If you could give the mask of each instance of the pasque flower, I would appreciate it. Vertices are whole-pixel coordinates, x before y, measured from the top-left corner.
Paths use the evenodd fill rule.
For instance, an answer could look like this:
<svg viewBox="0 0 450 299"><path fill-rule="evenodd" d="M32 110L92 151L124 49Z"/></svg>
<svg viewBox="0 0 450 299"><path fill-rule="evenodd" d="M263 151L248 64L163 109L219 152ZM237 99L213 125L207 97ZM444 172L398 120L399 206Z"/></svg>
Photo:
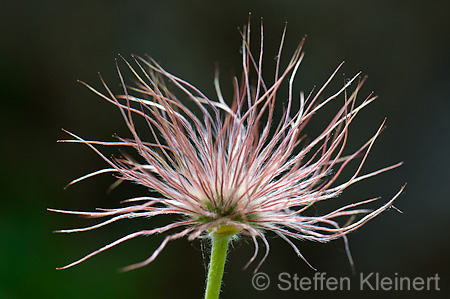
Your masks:
<svg viewBox="0 0 450 299"><path fill-rule="evenodd" d="M58 212L91 217L108 217L103 222L89 227L61 230L66 233L92 230L122 219L140 217L151 218L147 221L151 227L153 217L170 214L178 216L178 220L161 227L155 227L129 234L62 268L68 268L116 245L139 236L168 233L159 246L146 260L124 268L128 270L144 266L152 262L170 241L184 237L189 239L223 237L225 249L233 235L252 238L256 249L248 264L257 259L259 247L264 244L265 252L256 267L255 272L268 255L270 247L265 235L272 232L290 244L298 256L305 260L297 246L296 240L327 241L343 238L350 262L352 263L345 236L390 207L403 189L376 210L360 207L379 198L374 198L357 202L320 215L308 216L308 209L318 202L334 199L353 184L399 166L401 163L363 174L361 169L375 141L384 127L384 120L368 141L355 151L344 155L350 125L360 111L376 99L372 94L357 102L357 95L365 80L358 73L330 96L325 98L323 91L339 71L341 63L322 87L306 95L294 92L293 83L303 57L303 39L286 66L282 68L281 56L286 29L284 30L275 64L275 75L270 84L263 77L263 37L261 25L261 46L257 57L250 53L250 25L242 31L242 79L234 78L234 99L224 99L219 84L218 72L214 81L216 94L209 98L191 84L167 72L154 59L133 56L134 66L123 59L125 65L133 74L136 83L127 86L118 65L117 69L124 93L116 97L101 78L105 91L101 92L82 82L88 88L119 109L131 134L130 138L117 137L114 142L90 141L68 132L75 139L61 141L83 143L93 150L110 166L74 180L71 184L99 174L112 173L119 179L144 185L160 196L139 197L125 200L126 207L89 212L52 210ZM326 105L339 100L341 105L326 127L316 137L305 136L305 128L310 119ZM137 151L140 157L106 157L100 150L100 146L118 146L131 148ZM143 118L147 124L146 130L153 136L152 140L142 141L136 127L136 118ZM343 170L351 163L354 170L349 178L342 179ZM287 99L277 100L281 88L287 88Z"/></svg>

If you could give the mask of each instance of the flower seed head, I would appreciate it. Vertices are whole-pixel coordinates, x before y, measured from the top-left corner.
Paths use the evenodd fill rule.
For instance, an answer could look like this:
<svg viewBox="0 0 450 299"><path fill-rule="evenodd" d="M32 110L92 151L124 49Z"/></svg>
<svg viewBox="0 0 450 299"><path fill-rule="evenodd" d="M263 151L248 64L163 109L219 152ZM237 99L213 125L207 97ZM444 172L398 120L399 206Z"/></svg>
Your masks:
<svg viewBox="0 0 450 299"><path fill-rule="evenodd" d="M191 84L167 72L153 59L133 56L134 66L123 59L125 65L133 74L136 84L129 86L125 84L121 71L117 68L123 88L123 95L115 96L101 78L105 92L101 92L82 82L87 87L119 109L131 134L131 138L118 137L115 142L89 141L68 132L75 140L64 140L86 144L106 161L109 167L89 174L74 181L70 184L98 174L113 173L122 181L129 181L144 185L160 196L134 198L124 201L126 207L90 212L51 210L59 212L108 219L94 226L59 231L68 233L91 230L122 219L141 217L151 218L166 214L178 215L178 220L164 226L131 233L63 268L70 267L122 242L140 236L167 232L165 239L147 260L124 268L128 270L146 265L153 261L169 241L183 237L192 240L214 234L240 235L252 238L255 245L255 253L248 263L254 262L261 239L267 251L256 269L268 255L269 245L265 235L272 231L291 245L298 256L303 257L293 240L307 240L324 242L343 237L351 264L346 235L390 207L401 191L385 204L373 211L360 207L378 198L357 202L318 216L308 216L307 212L315 203L335 198L352 184L396 167L401 163L366 174L361 174L361 169L371 148L384 126L384 121L372 137L356 151L348 155L343 155L347 140L349 128L359 111L376 99L372 94L357 104L357 95L365 79L358 73L331 96L324 99L323 91L341 68L341 63L322 87L306 96L302 92L298 97L293 88L293 83L303 57L303 39L285 68L281 69L281 57L285 32L284 30L276 61L275 76L270 84L263 79L263 37L261 25L261 47L257 57L250 53L250 24L242 32L242 80L234 79L234 98L226 101L220 89L218 73L215 78L216 96L208 97ZM333 101L342 101L341 106L324 130L314 138L305 138L304 129L311 118L324 106ZM139 155L140 162L131 157L111 158L104 156L100 150L101 146L119 146L133 148ZM135 125L137 118L142 118L147 124L146 130L154 137L152 141L142 140ZM276 116L280 108L278 94L282 86L287 86L288 97L281 117ZM355 172L342 182L342 172L352 161L357 161ZM338 223L339 218L357 219L342 225Z"/></svg>

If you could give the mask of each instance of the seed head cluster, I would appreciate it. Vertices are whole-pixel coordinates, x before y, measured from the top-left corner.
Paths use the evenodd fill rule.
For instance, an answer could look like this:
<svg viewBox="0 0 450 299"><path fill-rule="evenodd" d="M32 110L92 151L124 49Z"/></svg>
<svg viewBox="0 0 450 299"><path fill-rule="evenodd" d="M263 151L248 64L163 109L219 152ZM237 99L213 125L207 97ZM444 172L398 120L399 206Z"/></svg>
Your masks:
<svg viewBox="0 0 450 299"><path fill-rule="evenodd" d="M107 219L90 227L61 230L66 233L92 230L122 219L145 217L151 226L153 216L176 215L178 220L165 225L131 233L62 268L68 268L116 245L139 236L166 233L166 237L148 259L123 269L128 270L144 266L152 262L170 241L184 237L190 240L204 238L213 233L236 235L252 238L256 249L247 266L257 258L260 245L264 245L265 251L255 271L268 256L270 247L265 234L272 232L290 244L298 256L306 261L295 244L295 240L327 241L343 238L349 259L352 264L346 236L391 206L403 188L390 200L374 211L360 207L379 198L374 198L357 202L320 215L310 216L307 210L317 203L336 198L350 185L401 165L400 163L363 175L361 169L375 141L384 127L384 121L368 141L352 153L344 155L349 129L358 112L377 98L371 94L357 104L357 95L365 79L358 73L330 96L325 97L323 92L338 72L342 64L336 69L322 87L306 95L293 92L294 79L304 56L302 52L303 39L284 69L280 66L286 29L284 30L275 64L275 76L269 85L263 78L263 29L261 25L261 44L258 56L252 56L250 49L250 24L242 30L242 79L233 78L234 94L232 99L225 99L222 94L217 73L214 82L216 93L213 98L208 97L191 84L169 73L150 57L133 56L133 66L123 58L124 64L132 72L135 83L131 86L127 85L118 66L117 70L124 92L116 97L101 78L105 91L101 92L82 82L89 89L119 109L131 134L129 138L118 137L114 142L90 141L66 131L74 139L61 141L83 143L93 150L110 166L74 180L71 184L99 174L112 173L122 181L130 181L147 187L155 196L133 198L123 201L128 206L112 209L100 209L94 212L69 211L49 209L58 212ZM323 107L333 101L342 101L341 105L326 127L314 138L306 137L304 129L311 118ZM138 159L125 155L119 158L107 157L99 150L103 146L116 146L132 148L139 153ZM144 119L148 126L140 129L151 133L152 140L142 141L135 126L137 118ZM342 172L351 163L355 169L349 177L342 179ZM281 86L287 98L277 103ZM339 219L349 220L343 225Z"/></svg>

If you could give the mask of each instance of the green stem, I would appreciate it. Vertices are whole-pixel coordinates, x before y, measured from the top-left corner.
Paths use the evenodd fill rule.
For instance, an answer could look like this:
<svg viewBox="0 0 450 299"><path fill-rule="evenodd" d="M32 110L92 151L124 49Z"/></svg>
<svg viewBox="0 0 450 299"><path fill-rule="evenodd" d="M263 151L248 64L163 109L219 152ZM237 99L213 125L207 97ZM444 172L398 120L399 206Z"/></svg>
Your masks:
<svg viewBox="0 0 450 299"><path fill-rule="evenodd" d="M208 274L207 283L205 294L205 299L215 299L219 298L220 291L224 269L228 246L230 240L232 236L227 234L214 233L211 235L212 243L211 255Z"/></svg>

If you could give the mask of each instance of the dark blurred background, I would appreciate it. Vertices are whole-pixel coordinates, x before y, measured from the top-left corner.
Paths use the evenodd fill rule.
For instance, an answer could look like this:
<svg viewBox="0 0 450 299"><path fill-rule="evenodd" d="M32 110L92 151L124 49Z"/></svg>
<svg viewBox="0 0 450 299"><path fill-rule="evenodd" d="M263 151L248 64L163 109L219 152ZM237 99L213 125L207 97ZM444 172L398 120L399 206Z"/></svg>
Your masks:
<svg viewBox="0 0 450 299"><path fill-rule="evenodd" d="M407 187L395 204L403 213L390 209L348 237L358 273L378 272L382 276L427 277L439 274L441 291L403 292L359 291L358 276L352 276L341 240L320 244L297 242L302 253L319 271L335 277L352 277L352 291L281 291L276 286L278 274L284 272L313 278L314 273L292 250L286 242L269 234L272 252L260 270L272 277L272 285L265 291L257 292L251 285L253 267L245 271L241 269L252 255L253 243L245 239L235 243L228 257L222 298L317 298L322 297L365 298L448 298L450 255L449 213L450 87L450 2L445 1L175 1L1 1L0 6L1 175L0 184L0 298L202 298L208 251L200 241L190 242L184 239L171 242L152 265L126 273L117 273L117 268L146 259L162 240L163 236L140 238L118 246L71 269L58 271L54 268L71 262L130 232L159 225L165 220L129 220L93 231L70 235L52 234L55 229L85 226L96 221L46 211L46 207L81 210L118 207L120 200L147 194L145 188L124 183L109 195L105 192L115 180L109 175L99 176L64 190L64 186L74 178L105 167L105 163L85 146L73 144L57 144L56 140L69 137L59 129L65 128L87 139L112 140L113 133L129 137L118 110L75 81L79 79L101 89L97 72L101 72L115 93L121 93L114 63L118 53L125 56L150 54L170 72L194 84L214 99L213 79L215 63L219 64L224 93L231 96L231 76L240 74L240 36L237 29L247 23L248 12L252 12L253 37L258 40L260 17L264 18L266 66L269 83L283 27L288 22L284 64L304 35L308 35L305 50L306 56L298 75L296 90L310 91L314 84L321 86L341 61L347 61L340 72L350 76L361 70L370 77L361 93L362 98L374 90L380 98L363 111L351 129L348 154L372 136L383 119L387 116L387 128L377 142L363 169L364 174L404 160L402 167L351 187L329 205L318 206L317 214L324 213L330 208L380 195L382 199L373 208L388 200L407 182ZM333 111L325 109L318 117L316 123L329 120ZM313 136L319 131L311 124L305 131ZM116 149L105 149L106 154L117 153ZM343 85L339 74L336 85Z"/></svg>

